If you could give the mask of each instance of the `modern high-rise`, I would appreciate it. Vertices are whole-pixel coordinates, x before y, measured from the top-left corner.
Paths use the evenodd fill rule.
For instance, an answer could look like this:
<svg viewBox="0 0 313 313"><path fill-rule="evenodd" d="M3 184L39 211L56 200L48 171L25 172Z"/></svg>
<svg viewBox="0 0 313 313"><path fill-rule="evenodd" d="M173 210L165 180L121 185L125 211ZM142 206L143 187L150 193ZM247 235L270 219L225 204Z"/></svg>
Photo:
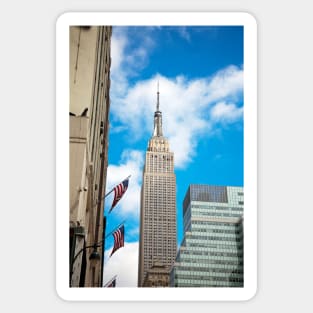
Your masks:
<svg viewBox="0 0 313 313"><path fill-rule="evenodd" d="M177 253L176 230L176 177L174 173L174 154L170 151L168 139L163 136L162 125L162 114L159 108L159 89L157 92L157 99L156 110L154 114L154 128L153 135L149 141L146 153L141 192L140 225L139 258L138 283L138 287L164 287L169 286L169 274Z"/></svg>
<svg viewBox="0 0 313 313"><path fill-rule="evenodd" d="M109 111L110 101L109 97L110 81L110 66L111 62L110 49L112 26L69 26L69 89L70 93L69 114L69 149L70 153L69 220L69 283L70 287L102 287L102 273L103 249L101 244L94 249L94 245L100 243L103 237L103 218L104 196L108 158L108 145Z"/></svg>
<svg viewBox="0 0 313 313"><path fill-rule="evenodd" d="M243 187L238 187L203 185L190 185L183 202L183 211L184 237L178 252L175 263L171 271L170 286L175 287L243 287L243 218L244 196Z"/></svg>

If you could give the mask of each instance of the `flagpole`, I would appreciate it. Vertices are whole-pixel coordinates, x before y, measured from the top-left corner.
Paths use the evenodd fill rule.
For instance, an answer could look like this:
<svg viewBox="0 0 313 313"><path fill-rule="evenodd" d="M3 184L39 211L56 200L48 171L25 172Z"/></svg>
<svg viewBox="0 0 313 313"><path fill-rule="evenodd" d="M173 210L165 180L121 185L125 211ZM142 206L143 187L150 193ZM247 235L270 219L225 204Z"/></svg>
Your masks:
<svg viewBox="0 0 313 313"><path fill-rule="evenodd" d="M102 238L103 239L102 241L103 243L101 252L102 256L101 255L100 274L100 286L103 287L102 285L103 283L103 276L104 262L105 244L105 240L108 236L109 235L105 236L106 226L106 222L107 220L105 214L105 207L103 207L103 219ZM97 223L95 233L95 238L99 237L98 236L99 228L100 224L99 221L100 217L99 212L100 214L99 206L98 206L97 213ZM95 206L99 205L100 204L101 206L102 201L111 193L113 192L115 187L111 189L111 191L106 194L105 195L104 197L100 197L100 199L98 199L97 203ZM125 180L129 179L131 176L130 174L128 177L124 179L121 183ZM108 234L110 235L112 232Z"/></svg>
<svg viewBox="0 0 313 313"><path fill-rule="evenodd" d="M110 235L123 224L125 223L125 220L116 227L116 228L106 235L105 234L106 230L106 226L107 220L105 213L105 208L104 206L103 213L103 229L102 233L103 243L102 257L101 268L101 287L103 287L103 275L104 265L105 247L105 239ZM101 203L103 199L104 199L110 194L114 191L115 187L113 187L100 201ZM123 181L127 180L132 176L130 175L127 177L121 182L118 185L122 183Z"/></svg>
<svg viewBox="0 0 313 313"><path fill-rule="evenodd" d="M117 275L116 275L108 281L103 287L107 287L109 285L116 279Z"/></svg>
<svg viewBox="0 0 313 313"><path fill-rule="evenodd" d="M124 224L126 220L125 220L116 227L109 233L105 236L105 229L103 232L103 246L105 246L105 239L115 231L122 225ZM102 286L103 284L103 278L104 262L104 256L105 258L104 252L105 252L103 249L102 262L102 271L101 282L101 287L106 287L106 285L104 286ZM104 221L106 221L106 217L104 215Z"/></svg>
<svg viewBox="0 0 313 313"><path fill-rule="evenodd" d="M126 220L125 220L116 227L109 233L103 238L106 238L110 235L122 225L124 224Z"/></svg>
<svg viewBox="0 0 313 313"><path fill-rule="evenodd" d="M113 192L115 187L113 189L106 194L105 195L105 196L101 198L99 202L99 199L98 199L92 208L96 207L99 203L100 202L102 202L103 199ZM130 174L127 178L122 181L122 182L127 179L131 177L131 176ZM116 186L120 184L121 183L117 184Z"/></svg>
<svg viewBox="0 0 313 313"><path fill-rule="evenodd" d="M113 192L115 187L113 188L112 189L112 190L107 193L104 197L105 198L106 197ZM130 178L131 176L130 174L128 177L124 179L121 183L123 182L124 181ZM116 186L120 184L120 183L116 185Z"/></svg>

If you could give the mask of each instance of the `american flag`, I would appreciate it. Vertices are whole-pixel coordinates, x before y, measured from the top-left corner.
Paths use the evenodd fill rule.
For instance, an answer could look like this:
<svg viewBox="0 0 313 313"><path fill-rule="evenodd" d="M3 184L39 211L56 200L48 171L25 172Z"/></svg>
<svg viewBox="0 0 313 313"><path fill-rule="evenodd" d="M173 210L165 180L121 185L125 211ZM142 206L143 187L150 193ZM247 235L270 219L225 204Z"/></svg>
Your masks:
<svg viewBox="0 0 313 313"><path fill-rule="evenodd" d="M113 248L110 256L112 256L115 251L124 246L124 225L122 225L112 234L114 238L114 246Z"/></svg>
<svg viewBox="0 0 313 313"><path fill-rule="evenodd" d="M115 187L114 188L114 199L111 207L109 211L109 214L111 211L122 197L126 191L128 187L129 179L129 177L125 179L125 180Z"/></svg>

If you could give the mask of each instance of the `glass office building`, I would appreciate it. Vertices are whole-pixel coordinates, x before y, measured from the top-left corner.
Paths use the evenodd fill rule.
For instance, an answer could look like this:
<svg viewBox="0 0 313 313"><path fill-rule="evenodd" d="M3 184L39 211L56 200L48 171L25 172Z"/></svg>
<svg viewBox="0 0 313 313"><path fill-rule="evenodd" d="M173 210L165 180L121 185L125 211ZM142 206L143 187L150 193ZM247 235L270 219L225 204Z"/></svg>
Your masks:
<svg viewBox="0 0 313 313"><path fill-rule="evenodd" d="M205 185L190 185L183 202L183 211L184 237L176 257L176 259L170 275L170 287L243 287L243 218L244 196L243 187L216 186Z"/></svg>

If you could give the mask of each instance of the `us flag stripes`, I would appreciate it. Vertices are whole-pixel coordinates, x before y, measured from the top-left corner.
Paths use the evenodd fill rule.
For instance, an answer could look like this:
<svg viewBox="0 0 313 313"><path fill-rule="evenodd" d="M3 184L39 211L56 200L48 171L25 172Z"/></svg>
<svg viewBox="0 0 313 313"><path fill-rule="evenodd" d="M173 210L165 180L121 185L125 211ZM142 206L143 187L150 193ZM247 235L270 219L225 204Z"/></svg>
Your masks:
<svg viewBox="0 0 313 313"><path fill-rule="evenodd" d="M109 214L111 211L122 197L126 191L128 187L129 179L129 177L115 187L114 188L114 199L111 207L109 211Z"/></svg>
<svg viewBox="0 0 313 313"><path fill-rule="evenodd" d="M122 225L112 234L114 238L114 246L113 248L110 256L112 256L115 251L124 246L124 225Z"/></svg>

